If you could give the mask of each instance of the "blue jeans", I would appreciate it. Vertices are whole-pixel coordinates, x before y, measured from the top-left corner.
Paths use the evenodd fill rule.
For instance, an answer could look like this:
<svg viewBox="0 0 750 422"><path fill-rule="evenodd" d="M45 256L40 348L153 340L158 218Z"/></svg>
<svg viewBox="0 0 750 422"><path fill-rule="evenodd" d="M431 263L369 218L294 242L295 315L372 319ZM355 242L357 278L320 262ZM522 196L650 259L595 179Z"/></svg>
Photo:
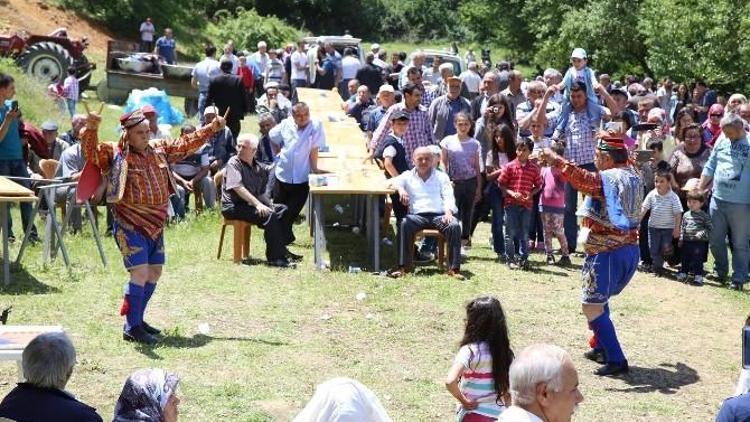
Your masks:
<svg viewBox="0 0 750 422"><path fill-rule="evenodd" d="M526 260L529 254L528 249L529 226L530 222L531 210L521 206L516 205L512 205L505 208L506 238L506 242L505 247L506 255L510 260L515 258L517 250L514 246L514 241L518 241L518 252L521 260Z"/></svg>
<svg viewBox="0 0 750 422"><path fill-rule="evenodd" d="M73 99L66 99L67 108L71 118L75 115L76 111L76 108L77 100Z"/></svg>
<svg viewBox="0 0 750 422"><path fill-rule="evenodd" d="M727 244L726 239L729 230L731 229L732 255L732 283L744 284L748 276L748 266L750 258L750 221L747 217L750 212L750 204L740 204L723 201L712 197L709 210L713 226L710 236L710 248L715 260L715 271L720 276L726 276L728 272Z"/></svg>
<svg viewBox="0 0 750 422"><path fill-rule="evenodd" d="M652 262L652 266L655 270L663 268L664 261L663 254L664 250L672 245L672 239L673 229L669 228L660 228L648 227L648 238L649 250Z"/></svg>
<svg viewBox="0 0 750 422"><path fill-rule="evenodd" d="M203 113L207 105L206 104L207 97L208 93L206 92L199 92L198 99L198 119L201 124L202 124L206 123L204 122Z"/></svg>
<svg viewBox="0 0 750 422"><path fill-rule="evenodd" d="M26 163L21 159L16 160L0 160L0 176L30 177L27 171ZM28 202L21 202L20 206L23 228L26 229L30 220L32 208L32 204ZM10 213L8 215L8 237L14 237L12 226L12 219ZM16 183L30 189L30 182L26 181ZM36 227L32 225L30 235L35 236L36 234Z"/></svg>
<svg viewBox="0 0 750 422"><path fill-rule="evenodd" d="M495 253L505 255L505 239L503 231L504 217L503 197L502 192L496 182L490 182L488 189L488 198L492 212L492 222L491 229L493 244L493 249Z"/></svg>
<svg viewBox="0 0 750 422"><path fill-rule="evenodd" d="M564 227L565 236L568 244L569 250L571 254L575 251L577 244L578 230L579 230L576 213L578 204L578 192L574 189L570 183L566 183L565 188L565 204ZM591 171L595 171L596 169L594 163L586 163L588 164L579 165L578 167Z"/></svg>

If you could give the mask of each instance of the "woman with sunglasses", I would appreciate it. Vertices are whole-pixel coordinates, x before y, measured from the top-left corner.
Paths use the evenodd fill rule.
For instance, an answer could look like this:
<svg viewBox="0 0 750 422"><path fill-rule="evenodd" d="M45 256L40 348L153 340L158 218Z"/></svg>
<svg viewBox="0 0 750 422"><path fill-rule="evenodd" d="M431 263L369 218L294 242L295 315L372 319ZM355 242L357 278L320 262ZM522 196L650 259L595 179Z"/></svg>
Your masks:
<svg viewBox="0 0 750 422"><path fill-rule="evenodd" d="M713 146L718 138L722 133L720 122L724 115L724 106L718 103L714 103L709 109L709 117L703 124L704 129L711 134L711 138L707 142L708 146Z"/></svg>

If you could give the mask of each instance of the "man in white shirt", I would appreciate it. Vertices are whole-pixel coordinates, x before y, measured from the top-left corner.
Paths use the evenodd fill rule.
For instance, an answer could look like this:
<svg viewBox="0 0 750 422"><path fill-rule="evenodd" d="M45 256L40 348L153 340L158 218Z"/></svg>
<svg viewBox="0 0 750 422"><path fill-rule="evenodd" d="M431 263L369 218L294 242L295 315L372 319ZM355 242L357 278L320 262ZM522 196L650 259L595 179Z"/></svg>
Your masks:
<svg viewBox="0 0 750 422"><path fill-rule="evenodd" d="M267 53L267 45L265 41L261 41L257 43L257 51L250 55L249 62L253 66L255 82L255 92L256 96L260 96L263 91L263 77L270 61L269 56Z"/></svg>
<svg viewBox="0 0 750 422"><path fill-rule="evenodd" d="M513 405L501 413L498 422L541 422L545 421L570 422L576 408L583 400L583 396L579 390L578 374L568 353L560 347L547 344L534 344L523 349L520 354L515 357L510 367L509 374L510 393Z"/></svg>
<svg viewBox="0 0 750 422"><path fill-rule="evenodd" d="M199 93L198 100L198 115L202 122L202 120L206 106L206 100L208 92L209 82L212 77L221 74L218 61L213 58L216 52L216 47L210 44L205 47L205 58L194 66L192 71L191 84L194 88L197 88Z"/></svg>
<svg viewBox="0 0 750 422"><path fill-rule="evenodd" d="M357 72L361 66L359 59L354 55L354 51L350 46L344 49L344 56L341 61L342 69L342 79L339 85L339 91L343 100L347 100L351 97L347 93L348 82L356 77Z"/></svg>
<svg viewBox="0 0 750 422"><path fill-rule="evenodd" d="M141 52L152 52L154 47L153 42L153 37L155 32L155 28L152 22L150 17L141 23L139 31L141 35L141 44L140 46Z"/></svg>
<svg viewBox="0 0 750 422"><path fill-rule="evenodd" d="M309 64L307 55L305 51L305 42L301 40L297 42L297 48L291 55L291 81L292 89L296 92L297 87L307 87Z"/></svg>
<svg viewBox="0 0 750 422"><path fill-rule="evenodd" d="M469 101L472 101L478 96L482 79L478 73L477 64L476 62L468 62L468 69L461 73L459 76L466 88L469 94Z"/></svg>
<svg viewBox="0 0 750 422"><path fill-rule="evenodd" d="M457 211L452 184L448 176L443 172L435 169L435 157L428 147L418 147L413 154L414 168L392 179L390 185L397 189L401 203L408 208L408 213L402 221L399 231L399 266L388 274L396 279L413 270L414 243L416 233L424 229L437 229L446 237L448 245L448 275L460 279L464 279L460 272L460 245L461 229L460 224L453 214Z"/></svg>

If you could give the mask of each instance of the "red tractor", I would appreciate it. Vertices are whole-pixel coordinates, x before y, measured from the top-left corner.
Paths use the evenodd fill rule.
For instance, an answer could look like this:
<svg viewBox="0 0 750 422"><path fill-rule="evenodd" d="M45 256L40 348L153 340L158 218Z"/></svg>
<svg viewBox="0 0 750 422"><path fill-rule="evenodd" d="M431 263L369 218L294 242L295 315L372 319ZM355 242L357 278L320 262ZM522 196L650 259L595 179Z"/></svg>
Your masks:
<svg viewBox="0 0 750 422"><path fill-rule="evenodd" d="M79 88L82 92L89 86L92 72L95 68L95 64L89 62L87 58L83 53L88 46L88 42L85 37L80 40L75 40L68 38L66 30L61 28L48 35L29 35L25 33L10 35L0 35L0 56L6 56L13 57L18 65L28 74L42 81L63 81L67 76L67 69L72 66L76 71L76 76L79 80Z"/></svg>

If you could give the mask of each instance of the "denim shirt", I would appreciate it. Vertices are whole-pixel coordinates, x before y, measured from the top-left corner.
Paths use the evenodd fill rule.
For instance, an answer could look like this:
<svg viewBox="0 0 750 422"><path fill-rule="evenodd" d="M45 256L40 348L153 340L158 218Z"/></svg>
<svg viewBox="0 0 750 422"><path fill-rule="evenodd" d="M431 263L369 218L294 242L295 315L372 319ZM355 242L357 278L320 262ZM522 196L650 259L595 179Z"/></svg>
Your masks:
<svg viewBox="0 0 750 422"><path fill-rule="evenodd" d="M703 170L702 175L713 177L713 196L720 200L738 204L750 204L750 167L748 163L750 159L750 144L746 136L736 141L732 142L722 134L718 139Z"/></svg>

